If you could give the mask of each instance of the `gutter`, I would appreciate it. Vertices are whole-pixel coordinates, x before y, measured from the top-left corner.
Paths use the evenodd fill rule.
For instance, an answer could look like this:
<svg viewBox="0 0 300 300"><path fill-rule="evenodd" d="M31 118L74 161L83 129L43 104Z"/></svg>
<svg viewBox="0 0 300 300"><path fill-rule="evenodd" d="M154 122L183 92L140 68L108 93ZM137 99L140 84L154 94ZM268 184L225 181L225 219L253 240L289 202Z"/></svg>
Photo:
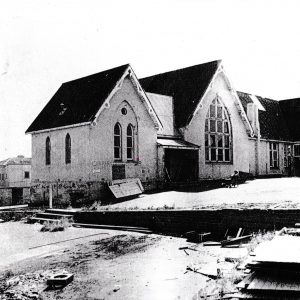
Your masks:
<svg viewBox="0 0 300 300"><path fill-rule="evenodd" d="M56 130L61 130L71 128L83 126L90 125L93 123L90 121L88 122L84 122L76 124L69 125L58 127L57 127L46 129L34 131L25 132L26 136L28 134L36 134L40 133L49 132Z"/></svg>

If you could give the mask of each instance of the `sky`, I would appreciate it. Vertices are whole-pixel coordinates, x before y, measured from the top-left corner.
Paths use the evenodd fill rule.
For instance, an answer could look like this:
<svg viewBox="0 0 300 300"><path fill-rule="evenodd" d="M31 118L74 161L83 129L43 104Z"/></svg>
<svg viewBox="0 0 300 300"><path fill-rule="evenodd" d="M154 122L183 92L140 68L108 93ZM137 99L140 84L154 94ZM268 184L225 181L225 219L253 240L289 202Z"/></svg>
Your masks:
<svg viewBox="0 0 300 300"><path fill-rule="evenodd" d="M300 20L299 16L300 2L296 0L167 0L120 0L98 1L84 0L80 1L54 0L49 1L41 0L30 1L22 0L0 1L0 160L21 154L31 157L31 137L24 132L63 82L78 78L124 64L130 63L138 77L142 77L219 59L223 60L225 70L235 89L279 100L300 97L300 77L298 73L300 66Z"/></svg>

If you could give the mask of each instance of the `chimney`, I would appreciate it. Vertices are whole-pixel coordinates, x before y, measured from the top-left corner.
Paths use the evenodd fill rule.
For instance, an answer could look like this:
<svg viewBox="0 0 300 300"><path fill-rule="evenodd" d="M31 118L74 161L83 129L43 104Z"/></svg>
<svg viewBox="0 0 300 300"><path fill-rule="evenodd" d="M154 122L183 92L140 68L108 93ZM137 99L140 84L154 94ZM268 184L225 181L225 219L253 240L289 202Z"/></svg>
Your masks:
<svg viewBox="0 0 300 300"><path fill-rule="evenodd" d="M253 130L255 135L259 137L260 135L260 129L258 115L258 106L254 103L248 103L247 106L247 116L251 126L252 126Z"/></svg>

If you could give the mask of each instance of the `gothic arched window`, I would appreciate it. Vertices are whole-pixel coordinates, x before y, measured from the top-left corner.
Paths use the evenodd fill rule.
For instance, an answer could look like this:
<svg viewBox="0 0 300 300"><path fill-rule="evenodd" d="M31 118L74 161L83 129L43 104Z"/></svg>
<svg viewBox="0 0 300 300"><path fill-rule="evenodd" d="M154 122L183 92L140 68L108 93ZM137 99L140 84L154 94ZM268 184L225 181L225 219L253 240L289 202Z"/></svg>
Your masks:
<svg viewBox="0 0 300 300"><path fill-rule="evenodd" d="M45 155L45 163L46 165L50 165L51 163L51 145L50 138L49 135L46 139Z"/></svg>
<svg viewBox="0 0 300 300"><path fill-rule="evenodd" d="M118 123L116 123L114 127L114 159L117 160L121 160L122 158L122 132L121 125Z"/></svg>
<svg viewBox="0 0 300 300"><path fill-rule="evenodd" d="M134 154L134 129L132 125L130 123L127 127L127 160L133 160Z"/></svg>
<svg viewBox="0 0 300 300"><path fill-rule="evenodd" d="M232 142L231 129L229 117L226 109L220 100L217 98L211 102L206 118L205 123L205 160L208 162L232 162Z"/></svg>
<svg viewBox="0 0 300 300"><path fill-rule="evenodd" d="M69 132L66 136L65 141L65 162L66 164L70 164L71 162L71 138L69 134Z"/></svg>

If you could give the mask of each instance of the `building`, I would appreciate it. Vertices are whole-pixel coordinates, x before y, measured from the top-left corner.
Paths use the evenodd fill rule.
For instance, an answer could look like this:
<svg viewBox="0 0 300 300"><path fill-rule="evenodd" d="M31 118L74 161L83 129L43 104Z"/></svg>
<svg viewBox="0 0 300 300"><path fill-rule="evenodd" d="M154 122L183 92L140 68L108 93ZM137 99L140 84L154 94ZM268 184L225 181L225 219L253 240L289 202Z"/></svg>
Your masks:
<svg viewBox="0 0 300 300"><path fill-rule="evenodd" d="M257 176L298 174L297 164L293 161L294 149L297 156L299 138L292 135L297 118L291 102L300 103L297 99L293 100L277 101L236 91L225 72L220 60L139 79L129 64L62 84L56 93L26 131L32 135L32 192L35 199L46 199L50 182L53 186L54 198L63 199L67 196L98 198L105 193L108 184L116 180L139 177L146 189L156 188L166 181L170 182L195 181L228 177L235 170L251 173Z"/></svg>
<svg viewBox="0 0 300 300"><path fill-rule="evenodd" d="M26 158L20 154L19 156L0 161L0 205L2 206L20 204L24 203L30 200L31 169L31 158Z"/></svg>

